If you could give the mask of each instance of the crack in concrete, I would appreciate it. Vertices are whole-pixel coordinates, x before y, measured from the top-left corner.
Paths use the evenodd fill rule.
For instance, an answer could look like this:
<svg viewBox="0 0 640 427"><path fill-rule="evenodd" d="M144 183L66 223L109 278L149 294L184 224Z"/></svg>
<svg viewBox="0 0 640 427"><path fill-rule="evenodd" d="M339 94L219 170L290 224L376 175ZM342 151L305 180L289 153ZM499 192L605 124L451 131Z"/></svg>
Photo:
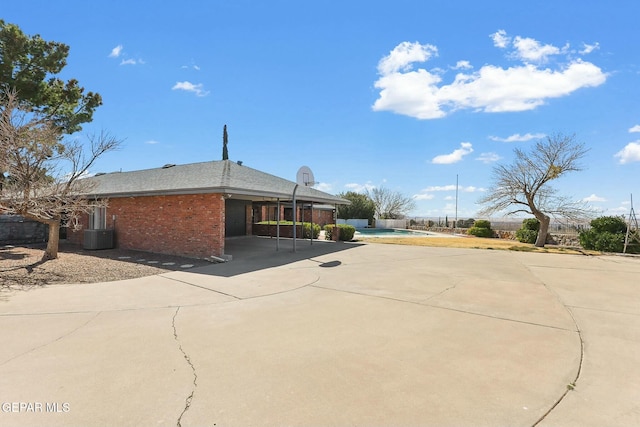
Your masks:
<svg viewBox="0 0 640 427"><path fill-rule="evenodd" d="M402 299L344 290L326 287L319 285L311 285L311 287L332 291L341 292L358 295L391 300L399 302L414 304L422 306L458 312L470 315L473 315L512 322L567 331L572 332L576 332L580 340L580 359L577 372L573 381L569 384L564 392L555 402L548 411L539 418L531 427L536 427L559 405L569 392L573 390L581 374L584 358L584 340L576 319L570 307L563 303L558 294L541 281L542 285L551 293L552 293L568 312L575 326L574 330L548 325L495 316L463 310L429 304L422 302L404 300ZM457 284L438 293L441 294L456 286Z"/></svg>
<svg viewBox="0 0 640 427"><path fill-rule="evenodd" d="M574 330L556 326L521 320L487 314L437 305L428 303L421 301L414 301L380 295L371 294L327 287L319 285L310 285L310 287L331 291L346 293L356 295L389 300L403 303L412 304L437 309L456 312L473 316L476 316L522 324L571 332L580 332Z"/></svg>
<svg viewBox="0 0 640 427"><path fill-rule="evenodd" d="M209 288L205 286L198 285L193 283L178 279L170 277L167 277L163 275L159 275L162 277L166 279L181 283L190 286L195 287L206 290L211 292L216 293L233 298L237 300L243 299L234 295L217 290Z"/></svg>
<svg viewBox="0 0 640 427"><path fill-rule="evenodd" d="M181 422L184 415L189 409L197 387L197 373L195 368L188 354L183 349L179 339L175 323L176 318L179 312L181 307L178 306L174 315L172 319L172 324L174 339L178 344L178 348L191 369L193 374L193 387L190 394L186 397L185 401L185 405L177 420L177 427L181 427L182 426Z"/></svg>
<svg viewBox="0 0 640 427"><path fill-rule="evenodd" d="M580 342L580 358L575 378L566 388L560 397L555 402L532 426L533 427L537 426L562 402L569 392L575 389L578 380L581 374L584 361L584 355L585 345L582 333L574 314L569 305L565 304L560 295L554 290L530 268L539 266L528 266L518 261L522 265L527 269L532 276L537 278L540 282L547 290L550 293L555 296L556 300L563 306L571 318ZM575 268L565 268L565 270L569 269L573 270Z"/></svg>
<svg viewBox="0 0 640 427"><path fill-rule="evenodd" d="M102 312L97 312L96 314L84 323L80 325L74 329L60 336L53 340L43 344L39 345L28 350L22 353L8 359L0 363L0 366L3 366L11 361L37 350L55 343L73 334L84 327L95 319Z"/></svg>
<svg viewBox="0 0 640 427"><path fill-rule="evenodd" d="M577 382L580 377L582 369L584 358L584 342L581 331L579 327L572 311L569 307L563 304L566 308L574 323L575 324L577 333L580 340L580 359L577 372L575 377L573 381L569 384L564 392L551 407L546 413L531 426L534 427L538 426L559 404L560 404L570 391L574 390ZM546 288L547 286L545 283L544 285ZM560 300L561 304L563 302Z"/></svg>
<svg viewBox="0 0 640 427"><path fill-rule="evenodd" d="M458 279L455 283L441 291L434 294L422 300L424 302L429 301L437 297L441 296L449 291L454 289L463 281L462 279Z"/></svg>

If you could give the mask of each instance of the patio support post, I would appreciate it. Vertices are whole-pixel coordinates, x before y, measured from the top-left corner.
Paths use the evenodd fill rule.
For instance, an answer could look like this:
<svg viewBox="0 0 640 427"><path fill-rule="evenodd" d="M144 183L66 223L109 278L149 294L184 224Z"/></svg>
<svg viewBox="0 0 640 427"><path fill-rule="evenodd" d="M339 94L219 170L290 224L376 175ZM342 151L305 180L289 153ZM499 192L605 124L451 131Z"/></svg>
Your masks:
<svg viewBox="0 0 640 427"><path fill-rule="evenodd" d="M276 250L279 251L280 230L280 200L278 197L277 202L276 225Z"/></svg>
<svg viewBox="0 0 640 427"><path fill-rule="evenodd" d="M311 215L310 220L310 245L314 244L313 243L313 201L311 201L310 210Z"/></svg>
<svg viewBox="0 0 640 427"><path fill-rule="evenodd" d="M296 219L297 215L296 198L296 192L298 188L299 184L296 184L293 191L293 244L293 252L296 252Z"/></svg>

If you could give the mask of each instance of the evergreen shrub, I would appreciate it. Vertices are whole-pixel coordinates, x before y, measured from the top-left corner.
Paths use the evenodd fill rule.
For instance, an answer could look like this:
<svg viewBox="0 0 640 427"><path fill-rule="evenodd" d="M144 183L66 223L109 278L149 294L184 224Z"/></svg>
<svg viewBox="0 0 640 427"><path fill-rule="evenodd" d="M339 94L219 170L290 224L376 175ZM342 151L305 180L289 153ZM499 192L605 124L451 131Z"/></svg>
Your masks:
<svg viewBox="0 0 640 427"><path fill-rule="evenodd" d="M476 220L473 226L467 230L467 234L473 235L477 237L493 237L493 230L491 229L491 225L490 221L486 220Z"/></svg>
<svg viewBox="0 0 640 427"><path fill-rule="evenodd" d="M524 243L534 244L536 241L538 233L540 226L540 222L535 218L529 218L524 220L521 228L516 231L515 236L518 241Z"/></svg>
<svg viewBox="0 0 640 427"><path fill-rule="evenodd" d="M340 235L339 239L342 241L348 241L352 240L356 230L353 226L345 224L339 224L337 225L340 230ZM324 226L325 234L327 240L332 240L333 230L335 228L335 224L328 224Z"/></svg>
<svg viewBox="0 0 640 427"><path fill-rule="evenodd" d="M579 235L579 240L581 245L584 249L601 251L606 252L623 252L627 226L626 222L622 217L612 216L606 216L597 218L591 221L591 230L582 231Z"/></svg>

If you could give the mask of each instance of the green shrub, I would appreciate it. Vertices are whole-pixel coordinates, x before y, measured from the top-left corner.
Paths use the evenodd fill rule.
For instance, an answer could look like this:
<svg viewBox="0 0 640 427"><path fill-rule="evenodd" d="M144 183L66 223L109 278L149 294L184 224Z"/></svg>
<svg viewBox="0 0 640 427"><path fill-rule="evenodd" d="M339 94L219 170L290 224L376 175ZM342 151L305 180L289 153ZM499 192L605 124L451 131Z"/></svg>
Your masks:
<svg viewBox="0 0 640 427"><path fill-rule="evenodd" d="M325 239L328 240L332 240L332 235L333 229L335 226L335 224L326 224L324 227L325 235Z"/></svg>
<svg viewBox="0 0 640 427"><path fill-rule="evenodd" d="M601 251L606 252L623 252L624 247L625 233L612 233L607 231L599 232L592 230L581 232L579 236L579 240L581 245L584 249Z"/></svg>
<svg viewBox="0 0 640 427"><path fill-rule="evenodd" d="M352 240L356 230L353 226L345 224L339 224L337 225L340 230L340 237L339 237L341 241L348 241ZM327 240L332 240L333 232L334 227L335 229L335 224L328 224L324 226L325 234Z"/></svg>
<svg viewBox="0 0 640 427"><path fill-rule="evenodd" d="M517 240L522 243L526 243L533 244L535 243L537 239L538 231L521 228L517 230L515 234L516 240Z"/></svg>
<svg viewBox="0 0 640 427"><path fill-rule="evenodd" d="M340 240L347 241L348 241L352 240L356 230L354 226L349 225L345 224L339 224L338 226L340 229Z"/></svg>
<svg viewBox="0 0 640 427"><path fill-rule="evenodd" d="M591 229L580 233L579 238L580 244L584 249L601 251L606 252L623 252L627 226L624 218L614 216L598 217L591 221Z"/></svg>
<svg viewBox="0 0 640 427"><path fill-rule="evenodd" d="M623 217L615 216L607 216L594 219L590 222L591 229L599 233L604 232L615 233L613 234L619 233L626 234L627 225Z"/></svg>
<svg viewBox="0 0 640 427"><path fill-rule="evenodd" d="M473 235L477 237L493 237L493 232L490 228L480 227L476 226L472 227L467 230L467 234Z"/></svg>
<svg viewBox="0 0 640 427"><path fill-rule="evenodd" d="M472 228L482 228L491 230L491 225L490 221L486 220L475 220L475 221Z"/></svg>
<svg viewBox="0 0 640 427"><path fill-rule="evenodd" d="M530 218L523 220L522 227L522 229L534 231L539 231L540 227L540 223L538 219L534 218Z"/></svg>
<svg viewBox="0 0 640 427"><path fill-rule="evenodd" d="M536 242L538 231L540 227L540 223L537 219L533 218L530 218L523 220L522 227L516 231L515 236L517 241L524 243L534 244Z"/></svg>
<svg viewBox="0 0 640 427"><path fill-rule="evenodd" d="M312 238L311 237L311 223L307 222L303 223L303 238L308 239ZM314 223L313 226L313 239L317 239L320 233L321 228L319 224Z"/></svg>

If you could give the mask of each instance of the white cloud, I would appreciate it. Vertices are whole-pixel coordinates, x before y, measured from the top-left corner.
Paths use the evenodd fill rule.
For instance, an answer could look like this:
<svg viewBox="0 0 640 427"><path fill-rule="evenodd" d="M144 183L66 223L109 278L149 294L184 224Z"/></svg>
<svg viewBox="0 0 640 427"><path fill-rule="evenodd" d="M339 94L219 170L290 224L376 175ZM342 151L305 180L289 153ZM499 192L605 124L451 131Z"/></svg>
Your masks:
<svg viewBox="0 0 640 427"><path fill-rule="evenodd" d="M455 150L451 153L437 156L432 159L432 163L437 164L452 164L461 161L463 157L473 152L472 144L468 142L461 142L461 148Z"/></svg>
<svg viewBox="0 0 640 427"><path fill-rule="evenodd" d="M114 47L108 57L116 58L120 56L122 51L123 47L122 45L117 45L119 46Z"/></svg>
<svg viewBox="0 0 640 427"><path fill-rule="evenodd" d="M172 90L182 90L193 93L199 97L203 97L209 94L209 91L205 91L203 88L203 84L194 84L188 81L178 82L172 87Z"/></svg>
<svg viewBox="0 0 640 427"><path fill-rule="evenodd" d="M123 45L119 45L112 49L112 50L108 57L113 58L123 57L119 65L132 65L143 64L146 62L141 59L127 58L126 52L123 52Z"/></svg>
<svg viewBox="0 0 640 427"><path fill-rule="evenodd" d="M625 214L629 212L629 209L622 206L615 208L610 208L605 212L611 215L618 215Z"/></svg>
<svg viewBox="0 0 640 427"><path fill-rule="evenodd" d="M408 71L412 69L412 63L417 62L425 62L433 56L437 56L437 47L428 44L424 45L418 43L403 42L398 45L384 58L378 63L378 70L381 75L385 75L402 71Z"/></svg>
<svg viewBox="0 0 640 427"><path fill-rule="evenodd" d="M513 41L513 45L515 49L514 56L519 59L527 63L531 62L542 63L547 61L549 56L554 55L559 55L562 51L558 47L551 45L543 45L535 39L516 36Z"/></svg>
<svg viewBox="0 0 640 427"><path fill-rule="evenodd" d="M630 133L636 133L640 132L640 125L636 125L632 127L627 131Z"/></svg>
<svg viewBox="0 0 640 427"><path fill-rule="evenodd" d="M624 164L632 162L640 161L640 140L638 141L629 143L620 151L613 156L619 159L619 163Z"/></svg>
<svg viewBox="0 0 640 427"><path fill-rule="evenodd" d="M497 161L501 159L501 158L502 157L497 154L492 152L487 152L489 153L482 153L475 159L481 161L486 164L492 163Z"/></svg>
<svg viewBox="0 0 640 427"><path fill-rule="evenodd" d="M417 194L412 196L414 200L430 200L434 198L435 196L435 195L428 193L423 193L421 194Z"/></svg>
<svg viewBox="0 0 640 427"><path fill-rule="evenodd" d="M456 185L452 184L453 185L439 186L430 186L420 191L424 192L428 192L447 191L455 191L456 187Z"/></svg>
<svg viewBox="0 0 640 427"><path fill-rule="evenodd" d="M510 44L511 40L511 38L507 36L507 34L505 30L498 30L497 32L490 35L493 41L495 47L501 48L505 48Z"/></svg>
<svg viewBox="0 0 640 427"><path fill-rule="evenodd" d="M153 145L160 143L158 141L154 140L149 140L144 143L148 144Z"/></svg>
<svg viewBox="0 0 640 427"><path fill-rule="evenodd" d="M542 44L530 38L515 37L512 56L523 63L506 68L488 64L474 72L459 72L450 84L443 84L443 71L430 71L425 68L414 69L413 64L426 62L437 55L437 47L418 43L402 42L378 63L379 78L374 85L381 93L371 109L375 111L389 111L421 119L441 118L456 110L469 109L482 112L510 112L532 110L544 104L546 100L568 95L581 88L599 86L606 81L607 75L594 64L577 59L566 58L566 63L554 69L533 64L543 62L551 55L565 54L567 49ZM493 35L494 45L507 48L511 43L505 32L499 31ZM456 66L465 65L466 61L458 61Z"/></svg>
<svg viewBox="0 0 640 427"><path fill-rule="evenodd" d="M521 135L518 133L505 138L498 137L494 136L491 136L488 138L494 141L505 142L525 142L534 139L540 139L546 136L544 133L534 133L536 134L526 133L525 135Z"/></svg>
<svg viewBox="0 0 640 427"><path fill-rule="evenodd" d="M348 191L353 191L359 193L364 193L369 190L372 190L376 186L370 183L372 182L368 182L364 184L352 183L345 184L345 189L347 187Z"/></svg>
<svg viewBox="0 0 640 427"><path fill-rule="evenodd" d="M331 192L332 190L332 185L328 183L327 183L319 182L321 183L317 183L312 187L320 191L327 192Z"/></svg>
<svg viewBox="0 0 640 427"><path fill-rule="evenodd" d="M473 68L469 61L463 60L457 62L453 69L471 69Z"/></svg>
<svg viewBox="0 0 640 427"><path fill-rule="evenodd" d="M586 43L583 43L583 48L579 53L585 55L583 54L588 54L594 51L595 50L599 49L599 43L597 42L594 44L590 45Z"/></svg>
<svg viewBox="0 0 640 427"><path fill-rule="evenodd" d="M465 192L485 192L486 190L486 189L482 187L468 186L466 187L460 187L460 189L458 190Z"/></svg>
<svg viewBox="0 0 640 427"><path fill-rule="evenodd" d="M456 191L456 184L449 184L451 185L439 186L431 186L421 190L421 193L441 192L450 191ZM486 191L483 187L468 186L466 187L462 186L458 186L458 191L467 192L471 193L472 192L481 192Z"/></svg>
<svg viewBox="0 0 640 427"><path fill-rule="evenodd" d="M596 194L593 194L581 200L584 202L605 202L606 200L605 198L597 196Z"/></svg>

